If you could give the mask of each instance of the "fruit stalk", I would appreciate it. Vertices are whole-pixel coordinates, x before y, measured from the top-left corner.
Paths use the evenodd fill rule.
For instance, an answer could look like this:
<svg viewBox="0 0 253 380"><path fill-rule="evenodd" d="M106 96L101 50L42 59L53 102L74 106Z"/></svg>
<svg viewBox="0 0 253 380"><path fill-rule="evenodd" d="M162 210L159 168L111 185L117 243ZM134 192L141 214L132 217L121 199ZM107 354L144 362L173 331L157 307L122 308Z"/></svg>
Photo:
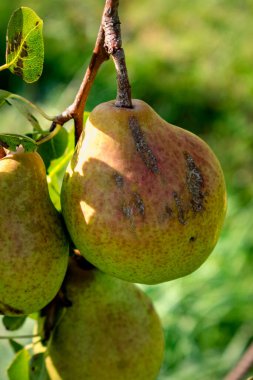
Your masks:
<svg viewBox="0 0 253 380"><path fill-rule="evenodd" d="M120 26L120 22L118 12L119 0L107 0L103 19L103 25L105 36L105 48L108 53L112 56L117 74L117 97L115 105L118 107L128 108L132 108L131 93L131 87L129 81L126 64L124 51L122 47L121 30Z"/></svg>

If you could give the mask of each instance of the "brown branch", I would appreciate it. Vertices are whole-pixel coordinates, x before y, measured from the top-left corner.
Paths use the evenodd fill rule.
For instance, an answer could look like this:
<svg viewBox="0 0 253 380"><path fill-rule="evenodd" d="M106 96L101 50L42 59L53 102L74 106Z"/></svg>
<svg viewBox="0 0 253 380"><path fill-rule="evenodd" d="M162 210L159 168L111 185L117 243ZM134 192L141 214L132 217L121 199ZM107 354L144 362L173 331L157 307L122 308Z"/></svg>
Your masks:
<svg viewBox="0 0 253 380"><path fill-rule="evenodd" d="M226 376L224 380L240 380L244 379L244 377L249 371L249 370L253 368L253 342L248 348L234 369Z"/></svg>
<svg viewBox="0 0 253 380"><path fill-rule="evenodd" d="M0 144L0 159L6 156L6 153L4 149L1 145L1 141Z"/></svg>
<svg viewBox="0 0 253 380"><path fill-rule="evenodd" d="M54 118L54 123L62 125L71 119L74 119L75 127L75 139L77 143L83 128L83 114L88 96L92 85L99 69L103 62L107 60L111 54L112 56L117 74L117 84L118 82L117 98L115 104L118 107L132 108L131 95L131 88L129 82L125 60L124 52L122 48L120 23L118 13L119 0L106 0L101 23L96 42L90 62L80 87L73 103L68 107L59 115Z"/></svg>
<svg viewBox="0 0 253 380"><path fill-rule="evenodd" d="M104 47L104 31L102 26L103 22L102 20L96 42L90 62L80 87L76 95L74 102L68 107L59 115L54 119L54 123L62 125L71 119L74 119L75 125L75 139L77 143L83 128L83 114L85 106L90 90L95 78L98 71L103 62L109 59L109 55ZM103 21L104 14L107 9L106 4L105 7L102 19Z"/></svg>
<svg viewBox="0 0 253 380"><path fill-rule="evenodd" d="M100 27L95 47L91 58L90 63L86 72L82 83L77 94L73 104L71 105L72 113L74 110L75 132L75 138L76 142L77 142L81 134L83 127L83 115L87 99L91 88L97 73L99 69L103 62L110 58L103 47L104 35L102 27Z"/></svg>

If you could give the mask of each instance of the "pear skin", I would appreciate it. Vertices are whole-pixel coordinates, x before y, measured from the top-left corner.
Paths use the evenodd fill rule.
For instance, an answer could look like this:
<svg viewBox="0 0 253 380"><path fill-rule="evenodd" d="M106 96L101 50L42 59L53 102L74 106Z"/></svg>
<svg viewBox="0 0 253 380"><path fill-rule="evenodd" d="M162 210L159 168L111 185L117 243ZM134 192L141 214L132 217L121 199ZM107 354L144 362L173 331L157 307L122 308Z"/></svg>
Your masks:
<svg viewBox="0 0 253 380"><path fill-rule="evenodd" d="M216 245L223 224L226 211L226 191L223 173L217 158L207 144L194 134L166 122L147 104L139 100L133 100L133 109L117 108L112 101L100 104L91 112L72 159L67 169L62 186L61 199L63 213L71 238L84 257L102 271L127 281L148 284L155 284L175 279L186 275L194 271L205 261Z"/></svg>
<svg viewBox="0 0 253 380"><path fill-rule="evenodd" d="M36 152L31 153L15 153L6 156L0 160L0 242L0 313L7 315L17 315L28 314L38 311L51 301L58 291L64 278L68 262L68 242L62 222L58 213L51 202L49 195L44 164L42 159Z"/></svg>
<svg viewBox="0 0 253 380"><path fill-rule="evenodd" d="M66 277L65 287L67 298L72 302L72 306L66 308L54 331L48 346L48 355L46 359L46 364L49 375L52 380L71 380L75 379L96 380L156 380L163 360L164 348L164 337L160 321L149 298L133 284L118 279L105 274L96 269L88 270L79 269L73 262Z"/></svg>

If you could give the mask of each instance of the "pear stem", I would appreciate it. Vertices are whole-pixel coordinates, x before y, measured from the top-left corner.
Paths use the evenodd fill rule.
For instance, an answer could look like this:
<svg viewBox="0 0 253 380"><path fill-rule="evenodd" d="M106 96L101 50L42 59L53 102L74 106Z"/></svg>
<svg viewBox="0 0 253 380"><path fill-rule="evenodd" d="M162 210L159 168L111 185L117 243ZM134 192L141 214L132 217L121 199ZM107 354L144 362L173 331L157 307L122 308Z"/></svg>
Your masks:
<svg viewBox="0 0 253 380"><path fill-rule="evenodd" d="M74 119L75 127L75 138L76 144L83 130L83 114L89 93L98 71L103 62L109 59L110 55L111 55L114 62L117 74L117 82L118 84L117 97L115 105L118 107L132 108L131 93L131 87L129 83L127 70L125 60L124 50L122 49L120 23L118 13L119 0L106 0L99 30L96 42L90 62L85 74L83 80L72 104L65 109L61 114L56 116L53 121L54 125L58 124L62 125L71 119Z"/></svg>
<svg viewBox="0 0 253 380"><path fill-rule="evenodd" d="M104 46L108 54L112 56L117 74L117 97L115 105L118 107L128 108L132 108L131 91L131 87L129 81L124 52L122 45L120 22L118 12L119 0L107 0L106 3L104 15L102 21L102 23L105 35L105 42Z"/></svg>

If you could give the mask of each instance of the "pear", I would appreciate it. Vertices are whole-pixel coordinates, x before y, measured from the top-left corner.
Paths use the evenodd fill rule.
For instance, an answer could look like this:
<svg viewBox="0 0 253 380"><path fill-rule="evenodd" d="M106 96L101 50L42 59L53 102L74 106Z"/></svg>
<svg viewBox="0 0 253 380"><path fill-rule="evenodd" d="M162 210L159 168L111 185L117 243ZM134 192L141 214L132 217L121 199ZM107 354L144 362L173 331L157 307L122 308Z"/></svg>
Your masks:
<svg viewBox="0 0 253 380"><path fill-rule="evenodd" d="M6 156L0 159L0 250L0 313L7 315L17 315L28 314L38 311L51 301L58 291L64 278L68 262L68 243L62 222L49 197L45 167L41 157L35 152L18 152Z"/></svg>
<svg viewBox="0 0 253 380"><path fill-rule="evenodd" d="M63 214L72 240L85 258L102 271L127 281L149 284L161 283L187 275L197 269L207 258L215 246L222 227L226 211L226 191L223 173L217 158L205 142L190 132L168 123L143 101L133 99L133 108L117 108L112 100L99 105L91 112L72 159L67 169L62 186L61 199Z"/></svg>
<svg viewBox="0 0 253 380"><path fill-rule="evenodd" d="M163 331L157 314L150 300L141 289L137 288L136 285L123 281L105 274L96 269L88 270L79 268L77 264L72 263L69 268L65 284L65 289L68 300L72 301L72 306L67 308L58 322L49 342L46 360L46 366L51 380L71 380L75 379L96 380L156 380L163 359L164 347L164 340Z"/></svg>

